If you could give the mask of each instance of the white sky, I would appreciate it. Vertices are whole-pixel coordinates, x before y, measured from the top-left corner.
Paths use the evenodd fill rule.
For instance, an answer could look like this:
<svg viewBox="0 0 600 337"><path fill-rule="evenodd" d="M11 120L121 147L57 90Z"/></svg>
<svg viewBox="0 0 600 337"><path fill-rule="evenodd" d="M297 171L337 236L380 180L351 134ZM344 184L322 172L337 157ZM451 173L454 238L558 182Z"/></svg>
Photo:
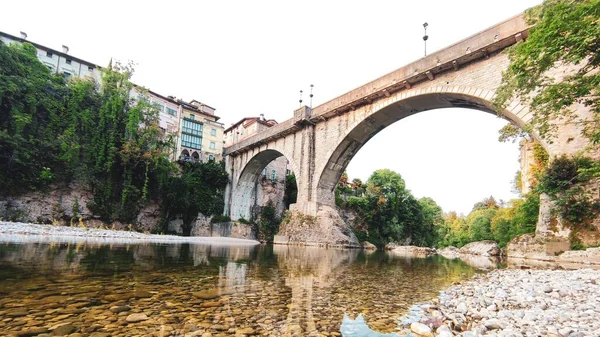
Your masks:
<svg viewBox="0 0 600 337"><path fill-rule="evenodd" d="M313 106L320 104L423 56L423 23L428 21L428 52L433 52L517 14L529 7L539 4L542 0L518 0L492 1L486 0L372 1L226 1L47 1L11 0L2 2L0 30L18 36L20 30L26 32L29 40L59 50L63 44L69 46L71 55L105 66L111 58L122 61L133 60L137 65L133 81L164 95L173 95L186 100L197 99L215 108L226 127L245 116L257 116L261 113L280 121L290 118L298 105L298 90L305 90L305 103L310 83L315 85ZM431 196L445 209L468 213L474 203L489 195L506 200L513 198L511 182L518 167L518 148L516 144L502 144L497 141L497 131L505 122L483 112L457 109L445 109L421 113L392 125L370 140L348 166L348 175L366 180L372 171L379 168L390 168L400 173L415 196Z"/></svg>

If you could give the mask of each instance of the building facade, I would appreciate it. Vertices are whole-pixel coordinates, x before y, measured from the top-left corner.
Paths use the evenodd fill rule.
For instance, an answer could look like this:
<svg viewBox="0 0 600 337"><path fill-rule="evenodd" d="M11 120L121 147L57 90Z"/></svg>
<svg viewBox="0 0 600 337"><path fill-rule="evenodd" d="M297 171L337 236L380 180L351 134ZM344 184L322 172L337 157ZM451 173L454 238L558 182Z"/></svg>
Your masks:
<svg viewBox="0 0 600 337"><path fill-rule="evenodd" d="M257 218L261 207L266 206L270 201L275 208L278 215L281 215L285 209L284 195L285 195L286 176L291 173L288 167L288 160L282 156L268 163L262 172L260 179L258 179L255 190L256 192L254 200L245 200L252 212L253 219L247 219L252 220ZM233 124L225 130L225 147L230 146L251 136L278 124L274 119L266 120L262 114L260 117L247 117Z"/></svg>
<svg viewBox="0 0 600 337"><path fill-rule="evenodd" d="M185 161L199 161L206 162L212 160L217 161L221 161L223 157L223 143L224 127L222 123L218 122L220 117L215 115L215 109L196 100L193 100L189 103L179 100L182 110L180 128L179 132L180 136L180 140L178 146L179 159Z"/></svg>
<svg viewBox="0 0 600 337"><path fill-rule="evenodd" d="M75 77L83 78L90 77L100 83L102 72L102 68L95 64L78 58L68 54L69 50L67 46L62 45L62 51L50 48L44 46L27 40L27 35L22 32L20 38L0 31L0 40L6 44L28 42L36 48L39 61L46 65L51 71L61 75L66 78Z"/></svg>

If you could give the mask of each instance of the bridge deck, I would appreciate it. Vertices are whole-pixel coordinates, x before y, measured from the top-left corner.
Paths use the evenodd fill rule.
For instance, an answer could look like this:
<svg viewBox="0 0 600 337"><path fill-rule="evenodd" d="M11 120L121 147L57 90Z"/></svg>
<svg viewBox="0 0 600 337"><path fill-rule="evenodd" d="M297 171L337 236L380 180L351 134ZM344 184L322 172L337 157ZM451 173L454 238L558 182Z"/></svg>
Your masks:
<svg viewBox="0 0 600 337"><path fill-rule="evenodd" d="M225 155L235 155L295 132L302 128L302 122L317 123L374 101L382 97L386 97L398 91L407 89L421 82L433 79L436 75L446 72L459 70L461 66L487 57L491 54L496 53L526 38L530 26L526 22L523 14L513 17L476 34L400 68L349 92L313 108L309 115L303 119L291 118L258 134L252 136L225 149Z"/></svg>

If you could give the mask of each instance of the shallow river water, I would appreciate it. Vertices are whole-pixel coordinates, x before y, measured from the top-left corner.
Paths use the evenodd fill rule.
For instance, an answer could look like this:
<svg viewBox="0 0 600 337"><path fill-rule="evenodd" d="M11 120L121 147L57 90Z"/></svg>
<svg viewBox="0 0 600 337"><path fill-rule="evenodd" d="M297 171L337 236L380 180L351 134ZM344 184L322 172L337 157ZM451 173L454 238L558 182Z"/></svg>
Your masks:
<svg viewBox="0 0 600 337"><path fill-rule="evenodd" d="M295 336L339 336L344 313L354 317L362 312L369 328L381 332L393 332L398 326L398 318L406 313L412 304L436 297L441 289L470 276L476 271L459 260L447 260L439 256L423 259L411 259L382 252L258 245L235 246L188 244L146 244L30 243L0 243L0 335L16 335L23 332L79 336L219 336L242 335Z"/></svg>

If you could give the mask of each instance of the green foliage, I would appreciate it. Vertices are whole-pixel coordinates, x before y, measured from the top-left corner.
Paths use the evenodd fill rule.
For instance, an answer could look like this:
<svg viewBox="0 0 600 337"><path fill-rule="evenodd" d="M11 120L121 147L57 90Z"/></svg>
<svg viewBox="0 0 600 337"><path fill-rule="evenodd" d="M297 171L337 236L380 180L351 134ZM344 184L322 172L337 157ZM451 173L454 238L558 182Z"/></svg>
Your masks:
<svg viewBox="0 0 600 337"><path fill-rule="evenodd" d="M242 217L241 217L236 221L243 224L252 224L252 222Z"/></svg>
<svg viewBox="0 0 600 337"><path fill-rule="evenodd" d="M297 197L297 187L296 178L294 174L293 173L286 176L286 182L284 194L284 199L285 209L289 209L290 205L294 203L296 203Z"/></svg>
<svg viewBox="0 0 600 337"><path fill-rule="evenodd" d="M229 216L221 215L216 215L211 218L211 223L218 223L227 222L231 221L231 218Z"/></svg>
<svg viewBox="0 0 600 337"><path fill-rule="evenodd" d="M523 101L529 101L533 115L532 126L538 134L546 138L554 133L557 123L573 121L577 118L575 114L569 107L576 103L589 107L593 117L587 121L575 121L583 124L584 134L595 144L600 144L600 73L598 69L600 65L600 38L600 0L546 0L543 4L528 11L528 17L531 24L536 24L530 30L528 38L522 43L516 45L509 49L510 64L503 77L502 86L498 89L494 103L499 112L515 97ZM561 63L578 65L580 69L557 80L548 76L546 72Z"/></svg>
<svg viewBox="0 0 600 337"><path fill-rule="evenodd" d="M259 218L257 224L259 235L264 241L272 242L274 238L274 235L278 232L281 221L277 216L275 207L273 203L270 199L267 204L261 208Z"/></svg>
<svg viewBox="0 0 600 337"><path fill-rule="evenodd" d="M564 155L553 160L541 178L538 187L539 192L548 194L554 202L554 206L553 211L557 213L566 224L575 227L589 227L590 222L600 210L600 204L593 197L589 191L584 188L585 183L596 177L600 176L600 163L589 158L580 156L572 157L568 157Z"/></svg>
<svg viewBox="0 0 600 337"><path fill-rule="evenodd" d="M435 242L436 232L433 228L441 222L441 209L431 198L424 198L418 201L405 187L405 183L399 174L388 169L376 170L368 180L365 188L360 180L355 180L346 186L350 191L337 188L337 193L347 192L351 195L346 194L343 203L346 207L357 212L364 223L364 229L357 233L358 237L381 247L391 242L400 242L408 240L417 245L430 246Z"/></svg>
<svg viewBox="0 0 600 337"><path fill-rule="evenodd" d="M179 176L168 176L164 184L162 197L163 203L163 223L166 224L174 218L179 217L183 218L183 226L184 234L188 234L191 227L191 222L200 212L206 216L213 215L219 215L223 213L224 203L223 191L228 182L228 176L222 165L213 161L201 163L184 162L181 167L182 171Z"/></svg>
<svg viewBox="0 0 600 337"><path fill-rule="evenodd" d="M454 213L447 215L443 226L438 227L438 240L437 245L441 247L452 246L460 247L470 242L485 240L492 240L497 241L500 247L505 247L508 242L513 238L518 235L535 231L539 210L539 194L531 193L523 199L518 199L510 201L506 207L498 205L492 197L486 198L476 204L473 211L467 217L460 217Z"/></svg>

